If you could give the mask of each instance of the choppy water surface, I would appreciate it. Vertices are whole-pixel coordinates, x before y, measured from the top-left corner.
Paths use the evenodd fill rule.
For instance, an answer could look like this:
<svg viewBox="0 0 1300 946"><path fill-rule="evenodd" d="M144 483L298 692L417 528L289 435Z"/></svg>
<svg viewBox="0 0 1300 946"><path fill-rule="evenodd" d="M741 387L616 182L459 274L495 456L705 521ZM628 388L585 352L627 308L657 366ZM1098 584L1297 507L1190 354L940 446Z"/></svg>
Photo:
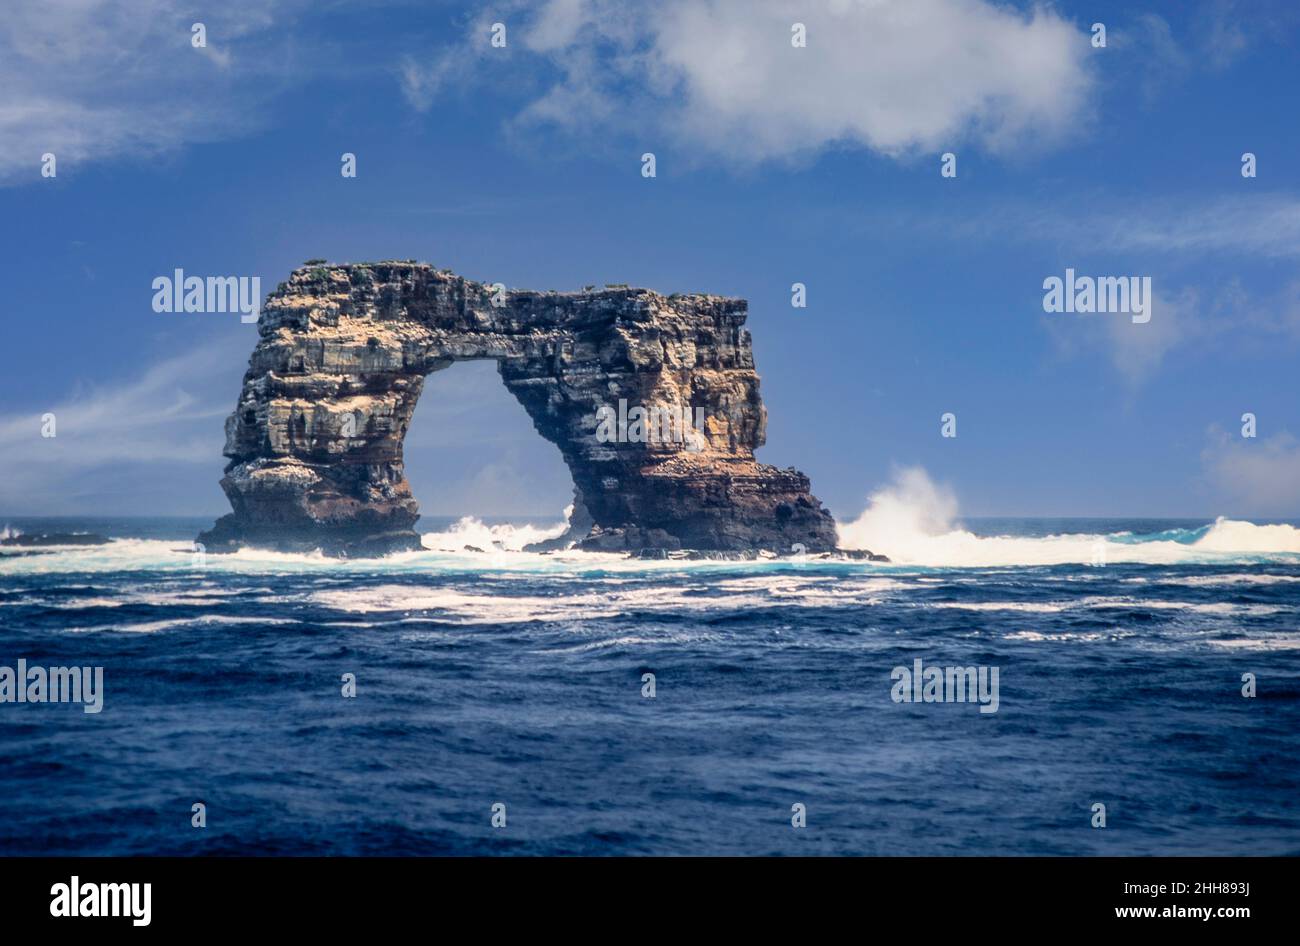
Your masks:
<svg viewBox="0 0 1300 946"><path fill-rule="evenodd" d="M14 531L98 530L116 538L107 546L0 558L0 664L104 666L104 712L86 715L78 705L0 704L0 853L529 854L1258 854L1300 854L1300 533L1293 524L1002 521L898 543L903 563L645 562L579 554L537 555L494 548L534 538L539 531L457 525L425 537L434 548L476 545L490 552L432 551L361 563L249 551L196 563L187 543L207 521L37 522L6 520ZM976 704L896 704L891 697L893 667L924 664L999 667L999 711L981 715ZM194 801L208 805L208 828L189 826ZM1090 828L1091 805L1107 805L1107 828ZM792 804L807 805L807 829L791 828ZM1258 698L1241 697L1245 672L1257 674ZM340 696L345 673L356 674L357 698ZM490 825L495 802L506 804L507 826ZM644 673L655 674L656 698L642 697Z"/></svg>

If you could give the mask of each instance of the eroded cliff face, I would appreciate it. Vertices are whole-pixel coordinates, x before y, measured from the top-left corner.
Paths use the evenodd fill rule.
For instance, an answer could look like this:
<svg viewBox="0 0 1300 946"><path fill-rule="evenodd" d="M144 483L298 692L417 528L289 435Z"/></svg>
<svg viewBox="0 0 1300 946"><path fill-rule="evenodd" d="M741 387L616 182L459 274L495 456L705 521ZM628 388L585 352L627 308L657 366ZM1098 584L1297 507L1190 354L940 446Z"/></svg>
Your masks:
<svg viewBox="0 0 1300 946"><path fill-rule="evenodd" d="M212 551L248 545L364 556L421 547L413 526L419 514L403 468L403 441L427 375L464 359L495 358L505 385L526 409L538 433L558 446L575 482L574 542L588 549L832 550L836 543L835 522L811 493L807 476L755 462L753 451L764 443L766 420L745 323L746 302L709 295L663 295L643 289L614 288L578 293L503 291L413 261L301 267L267 299L237 408L226 423L228 465L221 484L234 509L198 538ZM699 431L664 423L650 433L636 424L636 408L665 410L700 421Z"/></svg>

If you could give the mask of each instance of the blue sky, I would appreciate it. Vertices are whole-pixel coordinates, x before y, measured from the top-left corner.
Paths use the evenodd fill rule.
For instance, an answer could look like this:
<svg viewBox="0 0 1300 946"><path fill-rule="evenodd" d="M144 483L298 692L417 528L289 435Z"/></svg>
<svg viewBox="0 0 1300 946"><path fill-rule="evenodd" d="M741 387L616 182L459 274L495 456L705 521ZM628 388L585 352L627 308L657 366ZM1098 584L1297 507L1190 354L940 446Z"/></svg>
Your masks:
<svg viewBox="0 0 1300 946"><path fill-rule="evenodd" d="M0 514L220 514L223 420L233 407L256 331L234 315L153 313L151 282L159 274L260 275L266 292L306 259L419 258L481 280L546 290L612 282L746 297L770 428L761 461L803 469L837 517L849 519L902 468L919 466L954 492L965 515L1300 516L1300 18L1287 3L1013 4L944 0L903 4L718 0L638 4L583 0L528 3L16 2L0 28L0 200L6 369L0 376ZM431 376L407 442L408 474L427 514L550 515L569 501L567 471L483 362ZM1046 314L1042 281L1070 267L1085 275L1150 275L1156 297L1151 323L1136 325L1124 314ZM807 284L808 308L790 307L791 283ZM940 177L941 153L957 154L957 178ZM357 154L357 178L340 176L341 153ZM957 438L940 437L942 413L957 414ZM1242 413L1257 415L1258 437L1240 437ZM807 24L807 48L789 45L794 21ZM491 23L506 24L506 48L490 47ZM1240 175L1244 151L1257 154L1258 177ZM44 412L56 413L58 437L40 437ZM655 153L658 177L642 178L640 156ZM1092 47L1090 25L1106 23L1107 47ZM206 24L208 47L191 46L192 23ZM40 176L45 152L57 155L57 177Z"/></svg>

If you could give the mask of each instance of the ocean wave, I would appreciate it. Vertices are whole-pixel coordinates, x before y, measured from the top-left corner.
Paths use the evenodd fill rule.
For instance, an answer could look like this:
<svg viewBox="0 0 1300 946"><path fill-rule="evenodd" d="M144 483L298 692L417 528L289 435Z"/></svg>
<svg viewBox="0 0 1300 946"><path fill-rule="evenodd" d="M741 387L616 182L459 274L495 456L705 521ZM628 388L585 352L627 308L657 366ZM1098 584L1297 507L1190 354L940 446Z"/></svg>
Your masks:
<svg viewBox="0 0 1300 946"><path fill-rule="evenodd" d="M1074 642L1094 642L1120 640L1134 635L1132 631L1080 632L1065 632L1047 633L1029 630L1021 630L1002 635L1002 640L1039 643Z"/></svg>
<svg viewBox="0 0 1300 946"><path fill-rule="evenodd" d="M721 635L713 634L689 633L675 632L677 633L622 635L608 638L602 637L576 644L533 651L533 653L556 654L579 654L609 649L660 646L668 644L695 645L724 640Z"/></svg>
<svg viewBox="0 0 1300 946"><path fill-rule="evenodd" d="M511 623L613 617L622 612L622 602L597 594L547 597L543 596L509 596L468 593L452 589L421 589L403 585L381 585L376 587L317 592L311 595L311 602L338 611L350 613L395 613L432 612L451 623Z"/></svg>
<svg viewBox="0 0 1300 946"><path fill-rule="evenodd" d="M1006 611L1050 614L1076 610L1173 610L1204 614L1249 616L1254 615L1272 615L1297 609L1265 604L1241 604L1222 602L1189 602L1134 598L1126 596L1091 596L1085 598L1062 601L1041 602L991 601L965 602L918 602L919 607L987 612Z"/></svg>
<svg viewBox="0 0 1300 946"><path fill-rule="evenodd" d="M1141 577L1122 579L1127 583L1139 583L1148 584L1154 581L1164 584L1193 587L1215 587L1239 585L1258 585L1265 586L1277 584L1283 585L1300 583L1300 576L1290 575L1239 573L1222 573L1210 575L1190 575L1166 576L1156 579Z"/></svg>
<svg viewBox="0 0 1300 946"><path fill-rule="evenodd" d="M573 506L565 508L564 521L548 527L506 524L487 525L474 516L462 517L445 531L424 533L421 540L426 549L437 551L460 552L468 545L483 550L520 551L526 546L560 537L568 528L568 519Z"/></svg>
<svg viewBox="0 0 1300 946"><path fill-rule="evenodd" d="M920 602L918 606L929 608L977 611L1012 611L1028 613L1058 613L1073 606L1069 603L1045 603L998 601L986 602Z"/></svg>
<svg viewBox="0 0 1300 946"><path fill-rule="evenodd" d="M73 633L110 632L129 633L156 633L162 631L211 625L244 625L267 626L289 625L301 623L295 619L249 616L203 615L199 616L139 622L122 622L82 627L71 626L65 629Z"/></svg>
<svg viewBox="0 0 1300 946"><path fill-rule="evenodd" d="M873 493L860 517L839 527L840 547L852 549L870 548L888 555L894 564L949 568L1023 566L1135 564L1218 564L1228 562L1294 562L1300 558L1300 529L1287 525L1262 525L1220 517L1200 530L1176 529L1141 537L1125 531L1102 534L1064 534L1039 537L1015 536L979 536L957 525L957 503L951 491L933 482L920 467L899 471L893 483Z"/></svg>
<svg viewBox="0 0 1300 946"><path fill-rule="evenodd" d="M1204 641L1207 645L1219 648L1237 651L1281 651L1300 650L1300 639L1287 637L1263 637L1259 638L1242 638Z"/></svg>

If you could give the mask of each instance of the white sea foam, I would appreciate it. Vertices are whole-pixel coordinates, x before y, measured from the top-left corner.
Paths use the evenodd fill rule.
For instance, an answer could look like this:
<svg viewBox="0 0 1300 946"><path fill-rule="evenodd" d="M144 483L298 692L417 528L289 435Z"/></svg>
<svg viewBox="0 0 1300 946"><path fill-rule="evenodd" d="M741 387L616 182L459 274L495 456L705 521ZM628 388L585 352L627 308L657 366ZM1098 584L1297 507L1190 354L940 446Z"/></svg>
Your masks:
<svg viewBox="0 0 1300 946"><path fill-rule="evenodd" d="M1045 642L1090 642L1120 639L1133 636L1133 631L1104 631L1045 633L1029 630L1020 630L1003 635L1004 640L1040 643Z"/></svg>
<svg viewBox="0 0 1300 946"><path fill-rule="evenodd" d="M984 601L962 602L916 602L917 607L976 611L980 612L1005 611L1032 613L1057 613L1076 610L1108 610L1117 609L1140 610L1169 610L1205 614L1248 616L1295 612L1296 608L1262 604L1215 602L1185 602L1134 598L1125 596L1090 596L1047 602Z"/></svg>
<svg viewBox="0 0 1300 946"><path fill-rule="evenodd" d="M670 644L685 644L696 645L721 638L717 634L686 633L679 630L670 633L625 635L606 638L598 638L566 647L550 648L545 651L534 651L534 653L582 653L612 648Z"/></svg>
<svg viewBox="0 0 1300 946"><path fill-rule="evenodd" d="M719 579L711 580L708 587L726 593L751 593L760 592L777 599L790 599L812 604L841 604L846 602L875 600L880 593L910 588L909 582L871 575L807 575L797 572L772 572L739 578Z"/></svg>
<svg viewBox="0 0 1300 946"><path fill-rule="evenodd" d="M459 552L469 545L486 551L519 551L528 545L556 538L564 534L568 526L568 518L572 510L571 506L566 508L564 521L548 527L506 524L486 525L480 519L471 516L463 517L443 532L429 532L422 535L422 542L428 550Z"/></svg>
<svg viewBox="0 0 1300 946"><path fill-rule="evenodd" d="M1211 646L1234 650L1267 651L1300 650L1300 638L1288 637L1271 637L1245 638L1226 640L1210 640L1205 642Z"/></svg>
<svg viewBox="0 0 1300 946"><path fill-rule="evenodd" d="M1194 587L1213 587L1243 585L1257 585L1290 584L1300 582L1300 576L1239 573L1230 574L1198 575L1187 575L1163 577L1157 580L1163 584ZM1126 583L1150 583L1153 579L1143 578L1124 579Z"/></svg>
<svg viewBox="0 0 1300 946"><path fill-rule="evenodd" d="M1133 541L1129 533L1052 535L1047 537L979 536L957 525L957 503L951 491L935 483L920 467L901 470L890 485L874 492L860 518L839 527L840 545L845 548L867 548L887 554L895 564L937 567L985 567L1078 564L1106 563L1189 564L1247 560L1295 561L1300 552L1300 531L1291 525L1261 525L1219 517L1196 542L1182 543L1169 540Z"/></svg>
<svg viewBox="0 0 1300 946"><path fill-rule="evenodd" d="M1257 525L1249 522L1230 520L1219 517L1211 530L1195 544L1202 551L1216 551L1234 553L1260 553L1265 554L1279 552L1300 554L1300 530L1287 524Z"/></svg>
<svg viewBox="0 0 1300 946"><path fill-rule="evenodd" d="M488 547L484 552L425 550L397 553L378 559L337 559L318 552L294 553L247 547L233 553L208 552L201 564L185 541L171 540L115 539L107 544L90 548L62 548L34 556L0 555L0 575L35 575L156 571L201 579L206 573L262 575L320 573L322 581L350 581L343 576L359 572L369 574L442 574L500 572L539 573L554 577L584 577L592 572L614 572L628 575L684 573L771 567L777 570L794 568L790 561L740 562L717 560L642 560L622 554L567 550L539 553ZM550 530L527 531L533 527L524 526L514 540L524 545Z"/></svg>
<svg viewBox="0 0 1300 946"><path fill-rule="evenodd" d="M566 618L591 619L616 616L622 607L608 596L593 594L548 597L542 596L509 596L468 593L451 589L418 589L402 585L383 585L375 587L316 592L311 597L312 602L337 610L352 613L399 612L411 617L413 612L431 612L425 616L454 623L507 623L562 620Z"/></svg>
<svg viewBox="0 0 1300 946"><path fill-rule="evenodd" d="M406 620L430 620L457 624L547 622L576 622L611 618L631 612L650 614L706 613L724 609L763 608L779 604L779 598L760 592L710 596L689 593L692 588L620 588L569 595L539 596L511 596L495 594L477 594L454 589L423 589L406 585L382 585L376 586L313 592L309 598L312 603L347 613L398 613Z"/></svg>
<svg viewBox="0 0 1300 946"><path fill-rule="evenodd" d="M937 602L933 603L921 602L919 606L931 608L977 611L1012 611L1028 613L1058 613L1067 609L1071 605L1059 603L997 602Z"/></svg>
<svg viewBox="0 0 1300 946"><path fill-rule="evenodd" d="M38 594L21 603L27 604L38 603L45 607L61 610L75 610L93 608L114 608L126 605L140 604L158 607L171 606L195 606L218 605L232 597L240 595L253 595L260 592L270 594L272 589L223 589L204 585L200 588L175 590L160 589L147 586L126 586L112 598L99 596L83 597L49 597Z"/></svg>
<svg viewBox="0 0 1300 946"><path fill-rule="evenodd" d="M111 608L120 607L128 603L126 598L119 599L100 597L90 597L86 598L38 599L43 606L63 610L70 610L96 608ZM31 598L27 603L31 603Z"/></svg>
<svg viewBox="0 0 1300 946"><path fill-rule="evenodd" d="M197 617L179 618L145 622L104 624L85 627L70 627L66 629L71 632L80 633L112 631L126 633L156 633L161 631L209 625L288 625L300 623L295 619L247 616L232 616L206 615Z"/></svg>

